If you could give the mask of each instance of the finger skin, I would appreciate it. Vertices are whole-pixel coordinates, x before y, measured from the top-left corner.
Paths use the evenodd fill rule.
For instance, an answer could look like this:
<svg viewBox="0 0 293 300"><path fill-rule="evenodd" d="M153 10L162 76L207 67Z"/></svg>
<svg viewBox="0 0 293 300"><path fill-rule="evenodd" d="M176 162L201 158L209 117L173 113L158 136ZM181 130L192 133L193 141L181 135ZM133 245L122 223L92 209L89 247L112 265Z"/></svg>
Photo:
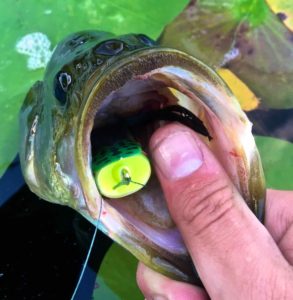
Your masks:
<svg viewBox="0 0 293 300"><path fill-rule="evenodd" d="M269 231L279 247L279 248L286 259L293 266L293 204L293 191L288 191L268 190L267 195L266 212L265 225Z"/></svg>
<svg viewBox="0 0 293 300"><path fill-rule="evenodd" d="M150 269L143 264L139 263L137 271L137 282L140 289L146 298L148 300L156 299L181 300L208 300L209 298L205 291L201 288L186 283L180 282L173 280Z"/></svg>
<svg viewBox="0 0 293 300"><path fill-rule="evenodd" d="M293 191L286 191L272 190L268 189L267 192L266 210L265 219L265 225L268 230L276 242L279 242L288 228L291 224L293 220Z"/></svg>
<svg viewBox="0 0 293 300"><path fill-rule="evenodd" d="M208 293L212 299L279 299L288 297L293 299L291 288L293 281L292 269L281 253L268 231L259 223L233 185L223 169L204 143L200 139L197 134L182 125L170 124L157 130L151 139L150 145L157 174L161 183L170 212L181 233L204 285ZM181 143L177 140L183 135L182 141L185 141L187 137L195 142L203 158L203 162L196 171L182 178L172 174L168 175L161 161L168 159L177 169L176 154L176 147ZM177 145L170 144L174 134L179 135L176 137ZM165 153L168 146L171 154Z"/></svg>

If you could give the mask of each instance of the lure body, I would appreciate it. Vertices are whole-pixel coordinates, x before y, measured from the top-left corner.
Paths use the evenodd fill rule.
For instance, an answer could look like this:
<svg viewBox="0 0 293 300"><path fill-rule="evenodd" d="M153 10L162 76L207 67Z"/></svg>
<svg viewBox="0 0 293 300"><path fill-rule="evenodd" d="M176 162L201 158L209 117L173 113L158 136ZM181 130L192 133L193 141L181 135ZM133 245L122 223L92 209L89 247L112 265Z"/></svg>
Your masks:
<svg viewBox="0 0 293 300"><path fill-rule="evenodd" d="M106 146L100 149L95 155L93 159L93 172L98 187L101 194L109 198L122 198L138 191L145 186L151 175L151 167L148 159L144 154L139 144L130 140L125 139L117 142L110 146Z"/></svg>

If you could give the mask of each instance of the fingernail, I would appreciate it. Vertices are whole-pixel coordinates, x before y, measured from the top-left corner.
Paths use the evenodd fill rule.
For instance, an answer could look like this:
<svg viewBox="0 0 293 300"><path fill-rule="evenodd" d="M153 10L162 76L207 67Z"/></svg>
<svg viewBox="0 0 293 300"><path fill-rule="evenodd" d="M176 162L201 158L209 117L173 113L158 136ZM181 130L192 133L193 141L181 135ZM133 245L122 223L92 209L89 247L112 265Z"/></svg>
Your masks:
<svg viewBox="0 0 293 300"><path fill-rule="evenodd" d="M199 169L203 162L203 156L201 151L198 146L196 141L190 133L186 131L176 131L178 132L172 133L159 142L158 144L154 146L153 155L155 163L166 178L173 180L178 180L190 175L198 169Z"/></svg>

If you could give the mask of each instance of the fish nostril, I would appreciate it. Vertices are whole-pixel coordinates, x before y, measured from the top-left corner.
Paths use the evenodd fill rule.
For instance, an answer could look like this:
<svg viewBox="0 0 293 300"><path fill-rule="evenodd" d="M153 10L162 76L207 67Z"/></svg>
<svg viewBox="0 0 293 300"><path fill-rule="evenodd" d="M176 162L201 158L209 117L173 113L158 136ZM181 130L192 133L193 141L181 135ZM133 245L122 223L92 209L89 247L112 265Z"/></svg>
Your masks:
<svg viewBox="0 0 293 300"><path fill-rule="evenodd" d="M80 34L75 36L67 42L68 47L72 47L74 48L84 44L92 39L93 38L89 35L84 34Z"/></svg>
<svg viewBox="0 0 293 300"><path fill-rule="evenodd" d="M97 57L96 63L97 65L101 65L104 61L102 59L98 58Z"/></svg>
<svg viewBox="0 0 293 300"><path fill-rule="evenodd" d="M102 43L94 50L95 52L95 54L108 55L116 55L123 51L124 47L124 43L118 40L111 40Z"/></svg>

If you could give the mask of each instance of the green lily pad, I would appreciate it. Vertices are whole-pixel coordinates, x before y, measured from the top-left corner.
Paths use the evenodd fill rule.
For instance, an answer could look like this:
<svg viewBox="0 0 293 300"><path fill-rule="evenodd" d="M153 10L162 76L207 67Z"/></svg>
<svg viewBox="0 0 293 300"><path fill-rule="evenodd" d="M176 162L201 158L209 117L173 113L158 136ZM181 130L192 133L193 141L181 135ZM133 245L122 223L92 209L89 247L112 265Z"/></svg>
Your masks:
<svg viewBox="0 0 293 300"><path fill-rule="evenodd" d="M259 150L263 165L266 181L267 187L276 189L293 190L293 180L292 182L293 174L293 144L289 142L273 138L257 136L255 139Z"/></svg>
<svg viewBox="0 0 293 300"><path fill-rule="evenodd" d="M164 0L160 1L152 0L147 1L139 0L93 0L81 1L75 0L53 1L45 0L37 1L31 0L14 2L3 0L0 4L0 8L2 13L0 21L1 33L1 43L0 48L1 52L0 65L0 101L1 107L0 114L1 124L0 147L0 178L18 151L18 113L23 100L30 86L37 80L42 79L44 71L44 63L38 64L39 68L32 68L29 60L31 56L25 48L17 49L18 43L22 41L23 37L33 33L41 32L49 44L46 51L51 51L62 38L71 33L87 29L110 31L116 34L135 32L145 33L153 38L157 38L166 23L171 21L183 8L188 1Z"/></svg>
<svg viewBox="0 0 293 300"><path fill-rule="evenodd" d="M144 298L137 286L136 281L136 270L138 262L136 258L119 245L115 243L111 247L107 253L103 261L99 271L99 275L97 279L97 287L94 291L93 295L94 299L107 299L102 296L104 292L104 288L101 289L99 286L101 282L104 282L108 288L112 291L112 295L109 299L118 299L114 297L115 295L119 299L123 299L140 300Z"/></svg>
<svg viewBox="0 0 293 300"><path fill-rule="evenodd" d="M228 68L240 78L253 92L261 101L263 107L288 108L293 107L293 65L292 61L293 55L293 34L282 22L279 17L271 11L266 1L260 0L229 0L220 2L216 0L204 0L200 1L191 1L184 11L172 22L166 27L160 39L162 44L175 47L189 53L215 68L224 67Z"/></svg>

